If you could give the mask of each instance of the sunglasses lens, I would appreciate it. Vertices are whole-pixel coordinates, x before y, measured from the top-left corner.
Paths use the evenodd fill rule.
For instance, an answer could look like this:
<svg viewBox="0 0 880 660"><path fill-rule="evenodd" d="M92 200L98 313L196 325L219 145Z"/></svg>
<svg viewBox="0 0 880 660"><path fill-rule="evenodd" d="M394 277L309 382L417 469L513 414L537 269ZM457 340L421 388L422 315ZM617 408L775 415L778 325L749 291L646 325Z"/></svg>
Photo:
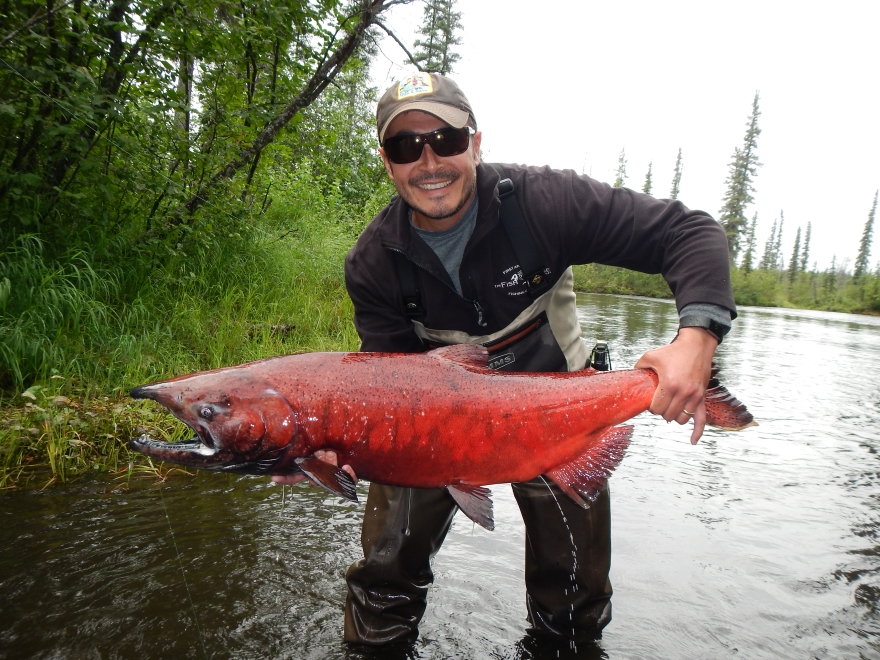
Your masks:
<svg viewBox="0 0 880 660"><path fill-rule="evenodd" d="M463 153L467 148L469 144L469 133L466 127L461 129L446 129L432 133L429 140L432 148L437 155L443 157L447 157Z"/></svg>
<svg viewBox="0 0 880 660"><path fill-rule="evenodd" d="M398 164L407 164L417 161L421 156L424 144L422 136L407 135L388 139L384 143L384 148L387 156L391 162Z"/></svg>
<svg viewBox="0 0 880 660"><path fill-rule="evenodd" d="M431 133L416 135L404 135L386 139L383 145L386 155L391 162L398 164L407 164L415 162L420 159L425 143L429 144L436 155L442 157L449 157L463 153L468 148L471 128L465 127L460 129L452 128L440 129Z"/></svg>

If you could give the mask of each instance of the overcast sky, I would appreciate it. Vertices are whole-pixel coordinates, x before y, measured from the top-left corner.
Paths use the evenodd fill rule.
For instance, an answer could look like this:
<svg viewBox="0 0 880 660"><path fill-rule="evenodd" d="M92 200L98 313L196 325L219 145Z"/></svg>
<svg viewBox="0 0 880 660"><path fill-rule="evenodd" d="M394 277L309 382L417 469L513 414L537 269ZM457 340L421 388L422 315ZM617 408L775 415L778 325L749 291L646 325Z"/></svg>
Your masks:
<svg viewBox="0 0 880 660"><path fill-rule="evenodd" d="M654 196L668 197L678 148L682 149L684 167L679 200L718 217L733 149L742 145L754 93L760 92L758 155L762 164L755 181L755 202L748 214L757 212L759 257L774 220L784 211L783 250L787 266L797 229L812 222L811 261L826 269L834 255L852 265L880 176L880 1L868 0L827 3L779 0L716 2L682 0L594 2L579 0L457 0L463 26L460 56L452 74L470 99L483 135L483 151L488 160L575 169L612 183L622 147L627 155L627 187L642 190L649 162L653 162ZM386 38L372 73L380 93L404 71L404 54ZM422 16L422 3L393 9L386 22L411 47ZM880 262L880 229L875 229L871 265Z"/></svg>

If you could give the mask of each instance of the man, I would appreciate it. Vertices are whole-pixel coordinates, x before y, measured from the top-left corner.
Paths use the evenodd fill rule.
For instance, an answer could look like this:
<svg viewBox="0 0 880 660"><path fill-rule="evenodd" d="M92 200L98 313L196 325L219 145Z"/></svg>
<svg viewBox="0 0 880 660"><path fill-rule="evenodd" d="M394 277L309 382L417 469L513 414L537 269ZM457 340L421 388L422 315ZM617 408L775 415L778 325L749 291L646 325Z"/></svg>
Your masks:
<svg viewBox="0 0 880 660"><path fill-rule="evenodd" d="M346 259L346 281L364 351L413 352L451 343L482 343L490 349L490 366L519 371L570 371L583 369L589 360L575 312L571 264L596 262L663 274L675 295L683 322L674 343L645 354L635 366L654 368L660 383L649 410L669 421L695 421L691 441L696 444L705 424L704 394L715 348L729 328L735 309L730 287L726 236L714 219L676 203L613 187L567 171L506 165L499 171L480 162L481 135L468 99L451 79L421 72L391 86L376 107L380 153L399 196L374 218ZM400 488L371 483L362 530L364 557L349 568L344 640L376 645L416 638L433 574L429 563L443 542L457 508L446 490ZM607 488L585 511L546 480L512 486L526 526L526 577L528 617L535 634L576 641L597 637L610 620L610 509ZM521 218L518 230L506 228L499 188L509 193L511 185ZM522 139L555 139L550 129L523 125ZM536 272L524 272L524 251L537 255L542 267ZM297 478L279 478L275 481L292 484Z"/></svg>

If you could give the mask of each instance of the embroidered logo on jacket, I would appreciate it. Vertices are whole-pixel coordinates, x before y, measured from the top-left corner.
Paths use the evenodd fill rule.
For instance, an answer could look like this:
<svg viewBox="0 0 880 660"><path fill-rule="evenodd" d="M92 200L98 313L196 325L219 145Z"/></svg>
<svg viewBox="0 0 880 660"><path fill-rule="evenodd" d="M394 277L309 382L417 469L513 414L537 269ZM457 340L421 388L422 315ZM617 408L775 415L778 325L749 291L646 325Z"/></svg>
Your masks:
<svg viewBox="0 0 880 660"><path fill-rule="evenodd" d="M528 291L528 283L520 266L518 264L504 270L502 274L505 279L494 285L495 289L499 289L504 290L509 296L517 296L522 295ZM551 270L547 267L543 272L543 276L548 276ZM536 285L541 282L535 282Z"/></svg>

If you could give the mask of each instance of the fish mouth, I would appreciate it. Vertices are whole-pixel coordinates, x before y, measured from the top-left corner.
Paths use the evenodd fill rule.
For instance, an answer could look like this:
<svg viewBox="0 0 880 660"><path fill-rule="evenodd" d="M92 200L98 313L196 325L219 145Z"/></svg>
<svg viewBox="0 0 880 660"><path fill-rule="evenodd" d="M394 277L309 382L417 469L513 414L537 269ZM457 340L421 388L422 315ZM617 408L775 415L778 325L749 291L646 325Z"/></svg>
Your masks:
<svg viewBox="0 0 880 660"><path fill-rule="evenodd" d="M271 455L262 455L259 459L249 460L227 455L216 448L213 438L208 432L208 440L213 446L206 445L206 439L199 435L188 440L169 442L155 439L144 433L128 443L129 449L136 451L149 457L187 467L223 472L264 475L275 474L284 453L283 447ZM279 473L292 474L300 470L294 465L288 467Z"/></svg>
<svg viewBox="0 0 880 660"><path fill-rule="evenodd" d="M213 461L210 459L217 459L219 452L211 437L208 445L199 435L188 440L173 442L168 442L155 439L146 434L142 434L128 443L129 448L150 457L178 464L196 467L207 467L213 464L221 465L222 461Z"/></svg>

